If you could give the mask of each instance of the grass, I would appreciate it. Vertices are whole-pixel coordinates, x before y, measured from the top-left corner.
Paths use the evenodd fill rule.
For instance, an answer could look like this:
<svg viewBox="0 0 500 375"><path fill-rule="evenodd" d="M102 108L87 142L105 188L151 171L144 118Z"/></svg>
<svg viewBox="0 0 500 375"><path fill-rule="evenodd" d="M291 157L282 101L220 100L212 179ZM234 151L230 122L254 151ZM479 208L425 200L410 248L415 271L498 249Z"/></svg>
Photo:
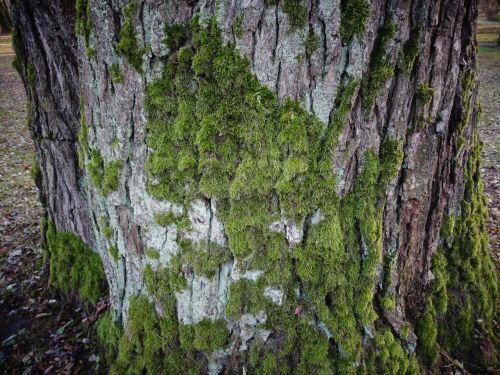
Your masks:
<svg viewBox="0 0 500 375"><path fill-rule="evenodd" d="M477 33L478 49L479 56L482 57L496 59L500 59L500 47L497 42L500 37L500 22L488 21L483 20L479 20L478 23Z"/></svg>

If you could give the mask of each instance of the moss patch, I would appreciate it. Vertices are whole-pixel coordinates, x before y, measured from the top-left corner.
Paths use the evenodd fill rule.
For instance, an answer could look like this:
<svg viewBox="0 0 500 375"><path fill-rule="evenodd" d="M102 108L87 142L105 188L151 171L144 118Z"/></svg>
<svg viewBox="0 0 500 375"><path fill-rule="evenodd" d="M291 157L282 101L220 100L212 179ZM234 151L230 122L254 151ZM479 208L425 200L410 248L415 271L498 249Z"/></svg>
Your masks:
<svg viewBox="0 0 500 375"><path fill-rule="evenodd" d="M48 222L46 236L50 266L50 273L49 284L66 292L70 292L78 294L82 301L95 304L102 295L105 289L105 276L101 260L98 254L94 252L88 247L84 243L80 238L69 232L58 232L53 222Z"/></svg>
<svg viewBox="0 0 500 375"><path fill-rule="evenodd" d="M87 51L91 50L90 45L90 36L93 26L92 18L91 13L91 0L76 0L75 7L76 5L76 15L75 30L77 35L83 35L84 39L84 44L87 50Z"/></svg>
<svg viewBox="0 0 500 375"><path fill-rule="evenodd" d="M420 45L421 33L422 29L421 25L416 25L411 31L409 38L405 44L401 53L399 63L401 70L406 74L410 73L413 67L418 55L420 51Z"/></svg>
<svg viewBox="0 0 500 375"><path fill-rule="evenodd" d="M145 53L145 49L140 47L136 37L134 22L134 18L137 12L137 4L135 0L133 0L123 8L124 18L124 22L119 33L119 42L115 45L116 52L125 57L129 64L133 66L137 72L142 74L143 70L142 68L143 58L143 54Z"/></svg>
<svg viewBox="0 0 500 375"><path fill-rule="evenodd" d="M306 7L302 2L302 0L284 0L282 4L282 8L284 13L288 15L288 20L292 29L296 29L301 27L305 25L308 19L308 11Z"/></svg>
<svg viewBox="0 0 500 375"><path fill-rule="evenodd" d="M341 3L340 30L341 38L345 41L349 41L355 34L358 38L362 38L365 31L367 22L370 16L370 4L365 0L343 0Z"/></svg>
<svg viewBox="0 0 500 375"><path fill-rule="evenodd" d="M377 269L381 264L381 236L385 186L396 176L402 161L402 144L390 138L384 139L378 154L370 150L364 154L361 171L351 192L341 200L336 194L331 156L339 135L346 125L359 82L351 80L339 91L336 109L326 130L319 120L305 111L298 102L288 99L281 102L250 73L249 64L230 44L225 46L214 20L200 21L195 17L181 44L173 43L162 76L147 87L146 106L148 117L148 144L153 151L146 166L150 179L148 190L152 196L188 207L194 199L216 199L218 215L223 222L229 242L229 249L193 243L183 238L180 218L170 213L158 214L155 220L161 225L177 225L181 232L179 263L192 265L196 273L210 277L230 258L244 260L247 268L265 271L257 281L240 280L230 286L227 316L237 320L242 314L267 311L269 328L284 340L274 353L260 354L255 367L275 371L277 363L286 362L304 369L311 365L319 372L330 371L333 366L329 358L338 358L338 368L352 366L352 362L361 360L364 327L373 325L376 317L373 305ZM319 210L324 219L309 228L306 240L291 251L284 236L269 229L272 223L283 216L302 224ZM262 295L266 286L274 286L283 292L282 306L274 305ZM183 326L180 330L181 346L192 351L195 332L193 327ZM306 326L313 319L320 319L332 333L334 345L330 344L316 328ZM394 35L393 24L381 32L381 46ZM159 276L149 268L144 277L151 283ZM306 297L297 296L294 290L302 288Z"/></svg>
<svg viewBox="0 0 500 375"><path fill-rule="evenodd" d="M478 347L491 345L498 340L493 321L498 297L498 283L493 262L490 256L486 228L487 206L483 190L483 185L479 174L481 147L477 130L474 130L472 144L465 172L465 190L460 213L457 217L444 217L440 236L444 239L441 247L433 258L432 269L435 278L429 289L426 301L427 309L420 319L418 326L418 342L420 351L428 361L435 362L438 358L440 347L454 356L474 365L474 369L498 366L498 359L495 354L477 350Z"/></svg>
<svg viewBox="0 0 500 375"><path fill-rule="evenodd" d="M386 53L386 45L394 36L396 32L396 26L392 19L388 17L378 31L371 57L368 71L362 81L363 107L365 115L370 115L373 109L376 97L385 84L385 83L394 73L394 65L391 60L390 54Z"/></svg>

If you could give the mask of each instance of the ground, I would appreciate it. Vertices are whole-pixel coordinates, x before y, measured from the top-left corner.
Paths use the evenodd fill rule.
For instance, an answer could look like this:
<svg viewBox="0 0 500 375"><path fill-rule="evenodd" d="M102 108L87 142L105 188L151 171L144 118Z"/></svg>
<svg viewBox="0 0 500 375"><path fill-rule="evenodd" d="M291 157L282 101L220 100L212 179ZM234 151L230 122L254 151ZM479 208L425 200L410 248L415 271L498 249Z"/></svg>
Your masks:
<svg viewBox="0 0 500 375"><path fill-rule="evenodd" d="M478 24L479 64L480 88L479 95L483 110L480 126L480 135L484 145L482 156L483 165L481 170L485 186L485 192L488 200L489 212L488 229L492 253L498 269L500 269L500 147L500 44L500 22L493 22L480 20Z"/></svg>
<svg viewBox="0 0 500 375"><path fill-rule="evenodd" d="M97 309L81 308L74 299L68 299L47 288L47 271L43 265L39 224L43 212L38 201L38 193L30 173L34 152L26 122L26 99L20 78L11 65L14 55L11 48L9 36L0 36L0 243L0 371L7 374L100 372L99 355L95 343L93 324L97 316L105 307L105 302L100 300ZM481 136L484 143L482 172L489 205L490 217L488 223L492 252L498 266L500 262L500 50L496 43L500 30L500 23L481 21L479 25L480 98L484 113L480 125Z"/></svg>

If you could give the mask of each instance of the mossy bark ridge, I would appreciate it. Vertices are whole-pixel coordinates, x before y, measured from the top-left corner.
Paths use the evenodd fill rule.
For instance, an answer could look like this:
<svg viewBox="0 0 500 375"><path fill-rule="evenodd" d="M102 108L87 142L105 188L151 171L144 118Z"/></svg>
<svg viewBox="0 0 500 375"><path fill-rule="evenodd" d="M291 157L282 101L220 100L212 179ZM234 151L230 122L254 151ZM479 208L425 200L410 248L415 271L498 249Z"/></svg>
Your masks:
<svg viewBox="0 0 500 375"><path fill-rule="evenodd" d="M479 172L479 153L475 31L476 3L472 1L323 1L289 0L256 2L250 7L235 1L64 1L19 0L11 4L17 61L30 101L30 123L37 150L40 189L47 216L45 231L53 286L79 294L84 301L96 302L108 281L111 310L98 321L97 330L113 373L242 373L392 373L411 374L439 368L441 351L479 368L497 365L496 352L479 349L495 347L493 320L498 290L485 229L486 208Z"/></svg>

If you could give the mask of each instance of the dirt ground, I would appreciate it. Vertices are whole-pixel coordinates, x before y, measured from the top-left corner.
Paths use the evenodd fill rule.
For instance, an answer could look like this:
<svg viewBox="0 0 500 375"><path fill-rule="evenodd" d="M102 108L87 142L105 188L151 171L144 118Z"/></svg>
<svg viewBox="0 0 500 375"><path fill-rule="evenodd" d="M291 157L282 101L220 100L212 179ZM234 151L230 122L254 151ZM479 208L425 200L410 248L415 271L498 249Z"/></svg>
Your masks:
<svg viewBox="0 0 500 375"><path fill-rule="evenodd" d="M14 55L10 46L10 36L0 36L0 373L9 374L96 373L103 369L99 355L96 349L93 326L96 315L96 311L82 308L73 300L69 300L47 288L47 273L43 266L39 223L43 212L38 200L38 192L30 175L34 151L26 121L27 115L26 99L21 79L11 65ZM500 48L496 47L496 36L500 31L500 23L479 22L480 80L480 97L484 113L480 125L481 136L484 143L482 171L490 213L488 227L493 256L499 265L500 259ZM104 308L102 302L98 309Z"/></svg>
<svg viewBox="0 0 500 375"><path fill-rule="evenodd" d="M500 22L489 22L481 19L478 24L479 67L480 87L479 95L483 111L480 123L480 133L483 144L482 163L482 175L485 187L485 192L488 200L489 212L488 229L492 254L500 271L500 47L497 43L497 39L500 38Z"/></svg>

